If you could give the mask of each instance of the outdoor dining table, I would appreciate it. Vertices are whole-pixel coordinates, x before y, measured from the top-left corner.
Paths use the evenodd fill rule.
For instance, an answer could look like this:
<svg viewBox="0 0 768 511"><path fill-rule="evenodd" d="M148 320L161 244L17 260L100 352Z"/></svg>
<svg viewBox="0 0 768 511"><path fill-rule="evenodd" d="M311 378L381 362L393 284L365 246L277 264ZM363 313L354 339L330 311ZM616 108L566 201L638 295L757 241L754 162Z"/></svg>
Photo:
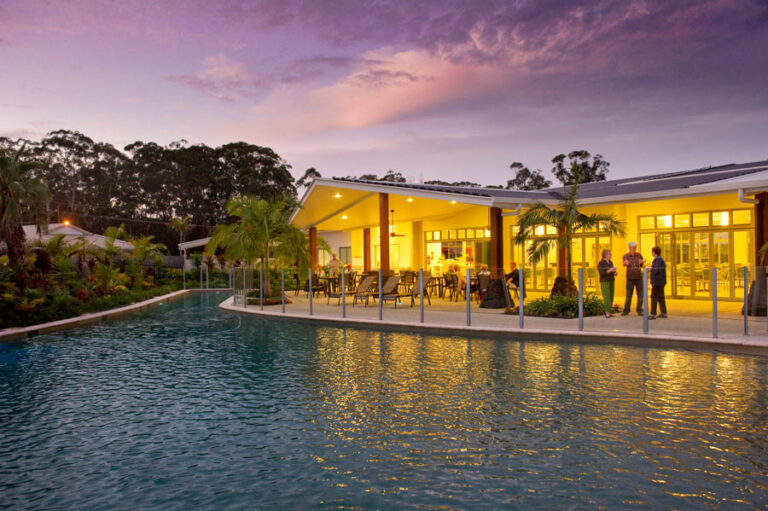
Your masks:
<svg viewBox="0 0 768 511"><path fill-rule="evenodd" d="M323 283L324 287L324 295L328 296L332 290L335 290L339 283L340 276L335 276L332 275L328 276L321 276L317 278Z"/></svg>

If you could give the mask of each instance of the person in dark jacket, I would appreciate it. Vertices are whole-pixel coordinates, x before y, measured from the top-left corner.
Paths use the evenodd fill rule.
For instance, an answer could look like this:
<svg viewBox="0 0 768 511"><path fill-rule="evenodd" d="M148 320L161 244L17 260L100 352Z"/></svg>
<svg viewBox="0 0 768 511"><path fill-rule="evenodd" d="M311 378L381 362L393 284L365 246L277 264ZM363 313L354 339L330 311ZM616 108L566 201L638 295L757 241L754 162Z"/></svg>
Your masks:
<svg viewBox="0 0 768 511"><path fill-rule="evenodd" d="M637 292L637 306L636 311L638 315L643 315L643 286L642 281L645 262L643 256L637 250L637 244L631 241L628 245L629 252L623 256L623 265L627 268L626 277L626 295L624 309L621 315L629 315L631 308L631 304L633 291Z"/></svg>
<svg viewBox="0 0 768 511"><path fill-rule="evenodd" d="M617 270L611 260L612 255L610 250L604 249L601 254L602 258L597 266L600 279L600 285L604 303L606 318L612 317L613 304L615 288L615 278Z"/></svg>
<svg viewBox="0 0 768 511"><path fill-rule="evenodd" d="M651 293L651 309L649 319L656 319L657 303L661 313L657 316L660 318L667 318L667 311L664 290L666 283L666 267L664 259L661 256L661 251L660 247L656 246L652 248L653 259L650 271Z"/></svg>

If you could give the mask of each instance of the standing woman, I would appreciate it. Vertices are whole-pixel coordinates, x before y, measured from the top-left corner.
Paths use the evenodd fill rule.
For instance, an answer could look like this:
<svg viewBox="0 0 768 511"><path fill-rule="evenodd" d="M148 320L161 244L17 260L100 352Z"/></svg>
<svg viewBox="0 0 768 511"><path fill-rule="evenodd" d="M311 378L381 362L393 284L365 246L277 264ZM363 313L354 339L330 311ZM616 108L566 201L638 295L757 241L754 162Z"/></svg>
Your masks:
<svg viewBox="0 0 768 511"><path fill-rule="evenodd" d="M656 246L652 248L653 259L650 272L651 290L651 309L649 319L656 319L657 303L660 308L659 318L667 318L667 312L664 289L666 282L666 267L664 259L660 255L661 251L660 247Z"/></svg>
<svg viewBox="0 0 768 511"><path fill-rule="evenodd" d="M612 313L615 287L615 278L617 270L611 260L612 255L609 249L602 250L602 258L597 267L600 279L600 285L603 298L606 318L613 317Z"/></svg>

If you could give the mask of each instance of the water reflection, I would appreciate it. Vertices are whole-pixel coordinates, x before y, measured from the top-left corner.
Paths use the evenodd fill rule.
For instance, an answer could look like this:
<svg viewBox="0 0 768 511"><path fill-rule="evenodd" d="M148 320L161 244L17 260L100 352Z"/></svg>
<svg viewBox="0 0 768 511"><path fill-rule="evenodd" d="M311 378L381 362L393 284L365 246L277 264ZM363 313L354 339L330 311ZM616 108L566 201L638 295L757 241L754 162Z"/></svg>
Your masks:
<svg viewBox="0 0 768 511"><path fill-rule="evenodd" d="M389 490L408 493L408 487L428 481L436 494L457 491L453 477L462 477L466 485L513 502L544 503L554 495L588 504L598 493L617 506L641 505L688 506L765 503L768 453L767 361L741 356L617 346L549 343L372 332L350 329L320 328L318 332L316 351L307 369L316 392L310 404L312 416L326 436L325 468L346 465L341 459L352 455L359 469L347 477L366 485L376 480L393 481Z"/></svg>
<svg viewBox="0 0 768 511"><path fill-rule="evenodd" d="M221 314L212 298L192 299L133 318L40 338L20 346L0 346L0 508L160 508L164 509L281 508L403 508L452 509L545 508L760 508L768 503L768 359L622 346L540 342L342 329Z"/></svg>

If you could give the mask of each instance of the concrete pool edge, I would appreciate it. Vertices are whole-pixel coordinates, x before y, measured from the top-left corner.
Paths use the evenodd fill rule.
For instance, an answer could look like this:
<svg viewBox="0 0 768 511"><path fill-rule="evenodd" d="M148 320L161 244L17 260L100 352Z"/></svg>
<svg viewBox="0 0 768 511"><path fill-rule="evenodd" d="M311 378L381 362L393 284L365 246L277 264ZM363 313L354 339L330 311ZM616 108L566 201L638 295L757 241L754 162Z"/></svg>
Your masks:
<svg viewBox="0 0 768 511"><path fill-rule="evenodd" d="M325 316L299 314L255 308L245 309L241 306L235 306L231 297L219 304L220 309L231 312L267 317L271 319L281 319L306 322L322 323L331 325L413 332L415 330L432 333L455 335L472 335L515 336L515 340L541 340L611 344L620 344L661 348L680 348L693 350L700 349L720 351L749 355L768 356L768 345L765 341L736 338L713 338L690 336L669 336L654 334L636 334L621 332L605 332L593 331L585 332L561 330L504 328L482 326L446 325L431 323L414 323L361 318L336 318Z"/></svg>
<svg viewBox="0 0 768 511"><path fill-rule="evenodd" d="M217 289L186 289L177 291L120 307L97 312L84 314L75 317L23 327L16 327L0 330L0 341L6 341L23 339L42 334L83 326L101 323L105 319L119 318L124 315L156 306L164 302L168 303L179 299L188 294L197 293L231 291L225 287Z"/></svg>

